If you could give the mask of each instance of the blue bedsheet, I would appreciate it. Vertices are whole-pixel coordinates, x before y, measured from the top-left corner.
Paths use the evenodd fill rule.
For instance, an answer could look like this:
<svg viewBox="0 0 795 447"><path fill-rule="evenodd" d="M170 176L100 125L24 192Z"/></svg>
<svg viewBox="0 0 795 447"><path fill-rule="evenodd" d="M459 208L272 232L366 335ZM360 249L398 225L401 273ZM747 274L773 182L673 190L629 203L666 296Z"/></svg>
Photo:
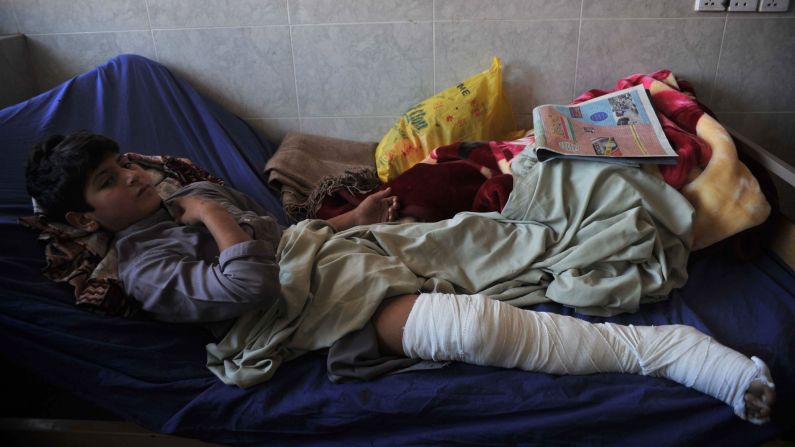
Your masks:
<svg viewBox="0 0 795 447"><path fill-rule="evenodd" d="M637 314L590 320L642 324L684 323L694 326L748 355L758 355L770 365L780 398L774 422L758 428L735 417L726 404L666 380L627 375L557 376L456 364L437 370L398 374L363 383L331 384L325 376L325 354L316 352L282 366L271 382L246 390L225 386L206 370L204 346L211 336L199 327L92 315L74 308L69 288L49 281L40 274L44 259L33 232L16 224L17 216L31 214L21 171L29 146L48 134L86 128L109 135L120 142L123 150L188 156L279 214L281 208L259 174L273 149L240 120L204 98L157 63L135 56L122 56L25 103L0 111L0 140L2 144L0 227L0 355L45 379L146 428L231 444L305 445L528 444L633 445L676 445L691 444L756 445L782 435L795 419L795 273L770 253L752 262L738 262L717 249L695 255L690 264L691 280L667 301L644 306ZM535 309L570 314L571 310L547 303Z"/></svg>
<svg viewBox="0 0 795 447"><path fill-rule="evenodd" d="M1 216L8 221L7 216L30 215L30 200L25 190L23 167L29 148L44 136L86 129L105 135L119 142L122 152L136 152L155 155L166 154L188 157L200 166L219 176L238 189L256 198L282 220L286 220L278 199L268 187L262 173L266 161L274 153L274 148L257 134L242 120L196 92L188 83L176 78L163 66L140 56L124 55L112 59L105 64L25 102L3 109L0 115L0 138L2 142L3 162L0 166Z"/></svg>

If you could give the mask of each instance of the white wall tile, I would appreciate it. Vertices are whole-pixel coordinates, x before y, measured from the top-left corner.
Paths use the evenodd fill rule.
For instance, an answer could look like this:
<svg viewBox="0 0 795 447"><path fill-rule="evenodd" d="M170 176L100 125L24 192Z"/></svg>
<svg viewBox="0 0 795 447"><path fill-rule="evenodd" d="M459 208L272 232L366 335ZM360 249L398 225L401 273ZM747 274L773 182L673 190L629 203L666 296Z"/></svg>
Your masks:
<svg viewBox="0 0 795 447"><path fill-rule="evenodd" d="M586 0L583 3L583 18L672 18L695 17L701 18L710 17L725 17L727 12L694 12L694 2L689 0Z"/></svg>
<svg viewBox="0 0 795 447"><path fill-rule="evenodd" d="M493 20L497 19L508 20L549 19L574 18L579 19L581 10L582 0L560 0L556 1L542 0L492 0L488 1L478 0L436 0L436 20L476 20L480 19Z"/></svg>
<svg viewBox="0 0 795 447"><path fill-rule="evenodd" d="M301 132L363 142L379 142L386 132L392 127L399 117L396 116L392 117L363 117L301 118Z"/></svg>
<svg viewBox="0 0 795 447"><path fill-rule="evenodd" d="M8 34L17 33L18 29L13 7L13 0L0 0L0 34Z"/></svg>
<svg viewBox="0 0 795 447"><path fill-rule="evenodd" d="M433 17L433 0L289 0L291 24L373 22L420 21L431 21Z"/></svg>
<svg viewBox="0 0 795 447"><path fill-rule="evenodd" d="M580 41L580 54L578 65L576 86L577 94L592 88L614 88L616 80L634 73L648 73L661 69L671 69L677 77L685 79L693 83L700 100L705 102L710 98L718 60L724 23L724 19L610 20L583 20Z"/></svg>
<svg viewBox="0 0 795 447"><path fill-rule="evenodd" d="M287 7L286 0L147 0L152 28L219 27L251 26L266 25L286 25L288 21Z"/></svg>
<svg viewBox="0 0 795 447"><path fill-rule="evenodd" d="M29 34L109 31L140 30L149 29L149 24L145 0L13 0L20 32Z"/></svg>
<svg viewBox="0 0 795 447"><path fill-rule="evenodd" d="M120 32L76 34L37 35L27 36L32 68L36 74L39 91L44 91L92 68L105 62L113 56L124 53L134 53L153 59L155 58L151 34L147 31L134 31L130 32Z"/></svg>
<svg viewBox="0 0 795 447"><path fill-rule="evenodd" d="M261 135L276 147L277 147L288 133L295 132L300 132L300 124L298 118L264 118L262 119L246 119L247 122Z"/></svg>
<svg viewBox="0 0 795 447"><path fill-rule="evenodd" d="M386 24L300 26L293 28L293 46L301 117L360 115L401 115L411 105L432 94L433 73L432 25L428 23L390 23Z"/></svg>
<svg viewBox="0 0 795 447"><path fill-rule="evenodd" d="M730 19L726 25L726 31L717 78L717 83L720 87L715 96L714 107L717 111L742 112L760 111L769 112L787 111L795 113L795 58L795 18L763 19Z"/></svg>
<svg viewBox="0 0 795 447"><path fill-rule="evenodd" d="M297 116L293 69L290 47L289 30L287 26L195 29L155 31L154 36L160 62L172 69L221 104L244 118L254 118L288 116Z"/></svg>
<svg viewBox="0 0 795 447"><path fill-rule="evenodd" d="M784 147L785 154L795 154L788 131L795 98L792 79L795 64L795 7L785 14L757 14L693 13L691 0L421 0L0 0L0 33L23 32L30 34L31 64L44 87L51 87L122 52L135 52L160 61L215 100L241 116L272 140L279 140L288 132L300 130L365 141L376 141L405 109L441 90L488 68L493 54L503 58L506 91L524 127L531 123L530 108L541 103L562 103L589 88L612 88L617 78L667 67L696 86L700 99L764 143Z"/></svg>
<svg viewBox="0 0 795 447"><path fill-rule="evenodd" d="M477 22L444 22L436 25L436 90L440 91L489 68L492 56L499 56L503 63L503 77L506 91L516 113L528 113L534 106L545 103L565 103L571 99L577 50L578 20L556 20L552 21L500 22L491 21Z"/></svg>

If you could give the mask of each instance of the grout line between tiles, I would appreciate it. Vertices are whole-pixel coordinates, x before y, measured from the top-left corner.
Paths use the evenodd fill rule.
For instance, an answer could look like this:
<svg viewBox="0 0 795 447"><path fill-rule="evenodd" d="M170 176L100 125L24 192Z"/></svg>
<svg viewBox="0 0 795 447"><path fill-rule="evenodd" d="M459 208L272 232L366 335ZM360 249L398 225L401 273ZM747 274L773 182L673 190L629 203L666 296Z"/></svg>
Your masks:
<svg viewBox="0 0 795 447"><path fill-rule="evenodd" d="M584 0L582 0L580 13L578 33L577 40L577 49L575 61L575 67L573 76L572 87L572 92L571 99L575 98L577 94L577 75L579 66L580 50L582 38L583 15L584 5Z"/></svg>
<svg viewBox="0 0 795 447"><path fill-rule="evenodd" d="M718 58L716 64L715 73L712 84L710 94L709 100L709 104L714 105L715 94L717 90L718 74L719 74L721 58L726 35L728 20L728 16L723 20L725 20L718 53Z"/></svg>
<svg viewBox="0 0 795 447"><path fill-rule="evenodd" d="M432 55L433 77L432 91L437 93L437 65L436 56L437 58L436 49L436 0L433 0L432 5Z"/></svg>
<svg viewBox="0 0 795 447"><path fill-rule="evenodd" d="M81 35L106 34L136 33L153 31L149 28L142 28L140 29L114 30L88 31L76 32L67 32L45 33L23 33L27 36L58 36Z"/></svg>
<svg viewBox="0 0 795 447"><path fill-rule="evenodd" d="M291 54L294 82L296 107L296 111L298 122L298 128L299 132L303 132L303 122L301 118L301 114L297 76L297 71L293 35L293 26L290 11L290 0L285 0L287 10L288 26Z"/></svg>
<svg viewBox="0 0 795 447"><path fill-rule="evenodd" d="M235 25L213 26L196 26L172 27L156 28L157 31L169 31L192 30L219 29L259 28L278 27L283 27L288 26L297 28L304 27L340 26L375 25L407 24L412 23L430 23L430 20L424 21L402 21L380 22L371 22L323 23L295 24L289 23L289 10L288 13L288 23L276 24L252 25Z"/></svg>
<svg viewBox="0 0 795 447"><path fill-rule="evenodd" d="M16 10L16 2L19 0L11 0L12 2L11 6L12 12L14 19L17 33L22 33L21 24L20 24Z"/></svg>
<svg viewBox="0 0 795 447"><path fill-rule="evenodd" d="M149 6L149 0L145 0L145 4L147 13L147 17L149 25L149 29L155 54L155 60L160 62L157 47L153 29L152 24Z"/></svg>
<svg viewBox="0 0 795 447"><path fill-rule="evenodd" d="M315 23L305 23L295 24L291 23L283 24L243 25L210 26L176 27L155 28L156 31L171 31L201 29L251 28L278 27L282 26L301 27L345 26L391 25L398 24L442 23L469 23L492 22L545 22L568 21L579 20L575 17L569 18L551 18L517 19L454 19L456 20L444 19L440 20L433 18L430 20L410 20L388 21L339 22Z"/></svg>
<svg viewBox="0 0 795 447"><path fill-rule="evenodd" d="M722 20L729 16L727 15L722 15L718 16L698 16L662 17L585 17L584 20L599 21L615 21L622 20L645 21L662 21L685 20Z"/></svg>
<svg viewBox="0 0 795 447"><path fill-rule="evenodd" d="M438 23L446 23L521 22L525 23L542 22L572 21L577 20L581 22L585 20L594 21L615 21L619 20L638 21L683 20L725 20L729 16L720 18L710 17L695 17L650 18L558 18L518 19L458 19L452 20L448 19L416 20L369 22L308 23L304 24L290 24L247 25L174 27L153 28L150 23L149 28L116 30L112 29L88 31L46 32L32 33L24 33L31 36L116 33L143 31L173 31L257 28L280 27L288 26L292 28L301 27L375 25L431 23L435 26ZM756 20L795 20L795 17L763 17ZM739 20L752 20L755 18L739 18ZM17 25L19 28L19 22L17 18Z"/></svg>

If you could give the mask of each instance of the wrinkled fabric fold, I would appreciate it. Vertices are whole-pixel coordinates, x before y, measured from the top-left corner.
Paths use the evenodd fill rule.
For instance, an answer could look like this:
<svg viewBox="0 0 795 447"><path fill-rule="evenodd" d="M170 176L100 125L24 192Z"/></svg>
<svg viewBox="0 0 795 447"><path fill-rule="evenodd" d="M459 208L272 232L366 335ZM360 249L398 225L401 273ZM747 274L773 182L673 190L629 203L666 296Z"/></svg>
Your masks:
<svg viewBox="0 0 795 447"><path fill-rule="evenodd" d="M471 294L479 293L515 306L527 306L551 300L576 308L580 312L598 315L634 312L641 303L663 299L670 291L686 282L692 209L684 198L661 180L638 169L609 164L566 160L538 163L529 149L518 156L512 165L515 187L502 213L462 213L440 222L360 226L338 233L324 221L304 221L286 230L277 251L280 258L280 279L284 298L282 311L273 322L254 314L243 315L227 337L209 350L208 367L227 383L248 386L267 379L266 375L257 376L257 368L274 355L285 361L312 350L326 348L342 337L365 326L384 297L424 292Z"/></svg>

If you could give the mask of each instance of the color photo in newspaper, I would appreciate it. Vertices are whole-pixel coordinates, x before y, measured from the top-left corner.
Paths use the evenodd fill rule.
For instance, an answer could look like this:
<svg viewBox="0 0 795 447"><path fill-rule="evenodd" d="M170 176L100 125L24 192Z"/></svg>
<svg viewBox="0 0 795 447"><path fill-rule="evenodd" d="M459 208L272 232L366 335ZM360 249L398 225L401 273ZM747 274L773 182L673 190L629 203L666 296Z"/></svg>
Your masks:
<svg viewBox="0 0 795 447"><path fill-rule="evenodd" d="M577 105L544 105L534 108L533 115L536 138L536 155L540 161L562 157L584 158L635 165L639 163L675 164L677 155L668 141L657 118L648 95L642 84L583 102Z"/></svg>

